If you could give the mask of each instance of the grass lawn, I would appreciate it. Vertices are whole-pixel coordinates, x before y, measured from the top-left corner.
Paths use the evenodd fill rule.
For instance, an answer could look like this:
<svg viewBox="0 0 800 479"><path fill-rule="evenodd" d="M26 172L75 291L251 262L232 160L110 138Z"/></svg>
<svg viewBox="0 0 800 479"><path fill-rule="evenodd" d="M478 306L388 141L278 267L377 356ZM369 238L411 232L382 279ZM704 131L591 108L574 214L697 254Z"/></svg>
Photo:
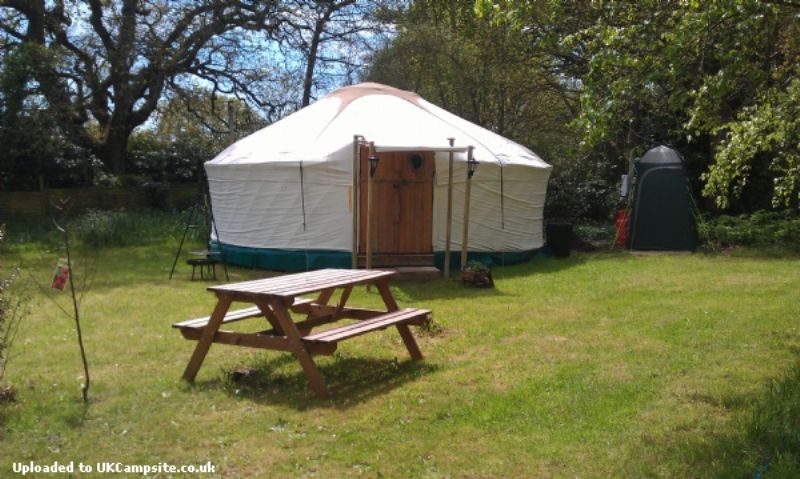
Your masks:
<svg viewBox="0 0 800 479"><path fill-rule="evenodd" d="M318 401L309 390L298 364L290 355L217 345L213 346L193 386L179 380L194 345L170 327L173 322L209 314L215 301L203 282L190 282L185 264L170 282L172 247L144 246L102 250L92 288L82 302L84 334L92 377L89 407L80 401L81 367L73 323L51 300L68 309L67 293L35 292L31 312L20 329L6 379L18 387L18 401L0 407L0 477L11 477L12 462L121 462L127 464L216 464L219 477L753 477L759 470L781 474L757 457L745 431L755 404L769 392L771 382L794 368L800 347L800 259L747 256L582 254L563 260L539 258L528 264L495 269L495 290L468 289L453 281L393 284L399 305L432 308L437 328L417 334L426 361L411 364L395 330L388 330L342 343L336 356L318 358L334 399ZM44 261L30 249L18 248L5 257L4 265L23 260L42 284L48 282L57 254ZM379 306L380 298L361 289L353 294L351 305ZM243 366L256 368L256 374L236 383L230 371ZM260 277L258 271L234 270L233 280Z"/></svg>

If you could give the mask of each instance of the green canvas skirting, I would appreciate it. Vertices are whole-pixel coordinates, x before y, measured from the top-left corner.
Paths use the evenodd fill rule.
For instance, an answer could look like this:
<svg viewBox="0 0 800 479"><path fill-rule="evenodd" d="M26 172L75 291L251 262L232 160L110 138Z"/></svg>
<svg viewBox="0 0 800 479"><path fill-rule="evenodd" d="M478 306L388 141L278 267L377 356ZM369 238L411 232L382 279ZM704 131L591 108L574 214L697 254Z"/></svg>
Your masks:
<svg viewBox="0 0 800 479"><path fill-rule="evenodd" d="M326 268L350 268L352 264L352 257L350 252L346 252L330 250L298 250L255 248L236 246L222 243L222 251L227 264L249 268L289 272L304 271ZM211 250L218 251L220 243L212 242L210 246Z"/></svg>
<svg viewBox="0 0 800 479"><path fill-rule="evenodd" d="M330 250L299 250L256 248L236 246L222 243L222 250L227 264L256 269L291 272L304 271L325 268L351 268L352 262L352 256L350 252ZM527 262L544 250L538 249L520 252L469 252L468 261L477 261L487 266L500 266ZM460 252L452 252L450 265L452 271L458 271L460 267ZM444 266L444 251L436 251L434 255L434 263L437 268L442 270ZM219 252L220 244L213 241L210 245L210 250Z"/></svg>

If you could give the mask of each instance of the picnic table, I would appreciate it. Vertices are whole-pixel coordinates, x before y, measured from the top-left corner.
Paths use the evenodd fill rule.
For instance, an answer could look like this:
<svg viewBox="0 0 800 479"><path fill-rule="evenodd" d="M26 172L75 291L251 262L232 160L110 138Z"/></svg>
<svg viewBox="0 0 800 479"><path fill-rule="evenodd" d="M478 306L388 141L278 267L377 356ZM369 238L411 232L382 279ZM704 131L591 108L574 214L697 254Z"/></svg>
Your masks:
<svg viewBox="0 0 800 479"><path fill-rule="evenodd" d="M298 359L313 391L320 397L329 397L329 392L324 380L312 358L316 355L331 355L341 341L393 326L397 329L412 359L417 360L424 358L408 326L422 324L430 320L430 311L425 309L399 308L388 286L393 271L374 270L323 269L321 270L208 287L217 297L217 303L211 315L173 324L185 338L199 341L183 374L184 380L193 381L212 343L217 343L290 352ZM353 288L360 285L374 285L379 293L386 310L349 307L347 303ZM249 318L265 318L271 328L254 333L220 330L222 325ZM357 320L346 325L323 329L317 332L312 330L347 318ZM237 310L229 310L234 301L255 305ZM337 289L342 289L337 305L329 304ZM290 313L295 313L305 317L295 322ZM312 299L301 297L316 292L316 298Z"/></svg>

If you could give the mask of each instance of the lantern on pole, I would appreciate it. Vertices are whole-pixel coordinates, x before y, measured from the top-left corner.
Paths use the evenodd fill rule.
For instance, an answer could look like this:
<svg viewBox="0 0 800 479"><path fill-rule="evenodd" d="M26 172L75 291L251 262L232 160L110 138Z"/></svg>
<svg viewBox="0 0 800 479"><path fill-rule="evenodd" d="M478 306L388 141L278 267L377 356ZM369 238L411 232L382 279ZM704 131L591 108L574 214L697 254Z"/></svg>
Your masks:
<svg viewBox="0 0 800 479"><path fill-rule="evenodd" d="M472 178L476 170L479 163L473 156L474 150L473 146L468 146L467 173L467 178L465 188L464 213L462 236L461 267L462 273L466 267L468 251L468 234L470 207L471 185Z"/></svg>
<svg viewBox="0 0 800 479"><path fill-rule="evenodd" d="M371 149L371 154L368 160L369 162L369 169L370 177L374 176L377 169L378 164L379 160L379 157L375 154L374 149Z"/></svg>
<svg viewBox="0 0 800 479"><path fill-rule="evenodd" d="M372 217L373 213L373 180L377 167L379 159L376 153L374 142L369 142L369 155L368 159L369 165L369 176L367 179L367 201L366 224L366 269L372 269L373 231Z"/></svg>
<svg viewBox="0 0 800 479"><path fill-rule="evenodd" d="M452 217L453 195L453 177L454 155L454 151L448 151L448 185L447 194L446 231L445 250L443 274L445 278L449 277L450 271L451 246L452 230ZM454 147L455 138L451 137L447 139L450 147Z"/></svg>
<svg viewBox="0 0 800 479"><path fill-rule="evenodd" d="M475 172L476 171L479 164L479 161L475 160L471 155L470 156L467 162L468 171L467 169L468 180L469 179L470 179L474 176Z"/></svg>

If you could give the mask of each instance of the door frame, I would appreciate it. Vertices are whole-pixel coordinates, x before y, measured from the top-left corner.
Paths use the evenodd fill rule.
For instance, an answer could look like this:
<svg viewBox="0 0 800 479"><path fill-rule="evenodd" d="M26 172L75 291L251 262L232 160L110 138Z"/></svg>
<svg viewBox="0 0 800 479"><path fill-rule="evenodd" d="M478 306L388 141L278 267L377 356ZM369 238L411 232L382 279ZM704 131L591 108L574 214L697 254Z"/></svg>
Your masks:
<svg viewBox="0 0 800 479"><path fill-rule="evenodd" d="M373 178L373 216L371 220L373 240L373 254L386 255L421 254L433 254L433 229L435 184L436 180L435 151L424 149L416 151L398 151L388 150L377 153L379 157L378 170ZM369 149L363 144L359 149L357 178L358 192L354 196L358 211L353 214L358 220L356 248L358 254L366 254L366 231L368 168ZM420 213L417 208L403 208L403 200L413 203L420 198L404 196L404 188L411 188L416 184L422 184L422 188L429 188L429 192L423 190L422 204L424 209ZM408 245L408 239L400 236L410 223L415 230L410 237L422 234L422 247L402 248L403 244ZM395 216L394 222L385 218L378 219L374 216L382 209L374 205L384 202L383 211ZM411 164L411 155L420 155L423 161L422 166L415 168ZM408 178L409 173L419 168L423 170L424 178ZM387 163L392 165L387 177ZM392 238L388 241L391 246L387 248L387 236ZM392 184L391 190L386 186Z"/></svg>

